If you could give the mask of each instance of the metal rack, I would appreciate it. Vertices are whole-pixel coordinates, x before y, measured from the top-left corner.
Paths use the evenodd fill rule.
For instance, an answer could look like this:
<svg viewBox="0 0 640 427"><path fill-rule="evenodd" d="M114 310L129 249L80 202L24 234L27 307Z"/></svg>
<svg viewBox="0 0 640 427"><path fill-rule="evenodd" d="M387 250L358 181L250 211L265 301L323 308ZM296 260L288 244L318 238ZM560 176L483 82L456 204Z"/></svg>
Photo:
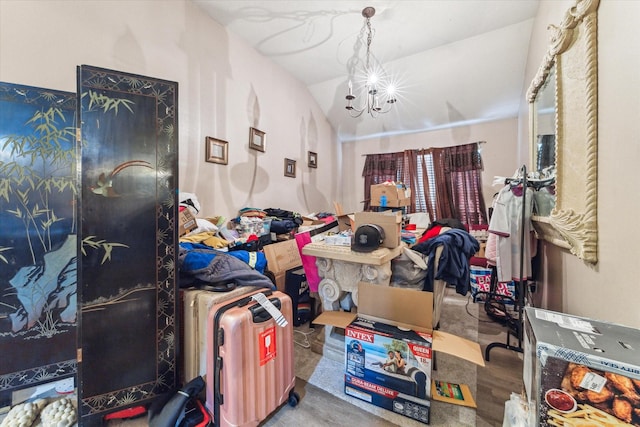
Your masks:
<svg viewBox="0 0 640 427"><path fill-rule="evenodd" d="M522 177L518 179L509 179L508 183L512 184L521 183L523 187L521 220L520 241L519 279L516 285L516 300L515 300L517 315L517 319L510 318L514 322L508 322L506 342L495 342L488 345L485 350L485 360L490 362L490 351L494 348L502 348L521 353L523 352L523 309L525 302L525 294L527 290L527 280L524 276L524 256L526 209L527 181L527 173L526 164L520 168L519 175ZM511 345L511 336L517 339L517 345ZM498 283L496 276L495 280L492 275L492 293L494 290L494 280ZM488 302L493 296L491 292L487 299ZM515 331L511 329L515 327Z"/></svg>

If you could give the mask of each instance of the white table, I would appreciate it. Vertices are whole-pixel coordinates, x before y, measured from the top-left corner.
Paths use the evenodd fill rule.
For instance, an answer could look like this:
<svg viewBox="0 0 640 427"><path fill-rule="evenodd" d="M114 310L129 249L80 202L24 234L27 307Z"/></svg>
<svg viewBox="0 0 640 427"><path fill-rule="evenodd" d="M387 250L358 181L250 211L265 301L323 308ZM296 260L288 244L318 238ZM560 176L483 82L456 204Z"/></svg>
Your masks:
<svg viewBox="0 0 640 427"><path fill-rule="evenodd" d="M391 261L402 253L402 245L392 249L380 248L368 253L352 251L350 247L326 245L322 241L305 245L302 250L303 254L316 257L316 263L321 280L318 286L318 292L322 300L323 310L327 311L339 309L339 301L349 292L353 301L357 307L357 286L360 281L388 286L391 278Z"/></svg>

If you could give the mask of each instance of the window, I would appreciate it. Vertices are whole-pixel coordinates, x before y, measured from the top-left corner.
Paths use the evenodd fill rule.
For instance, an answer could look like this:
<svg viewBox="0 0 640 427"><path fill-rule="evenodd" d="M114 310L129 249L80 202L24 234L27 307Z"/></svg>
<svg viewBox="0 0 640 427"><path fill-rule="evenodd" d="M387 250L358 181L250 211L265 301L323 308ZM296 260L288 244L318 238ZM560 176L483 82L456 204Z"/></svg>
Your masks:
<svg viewBox="0 0 640 427"><path fill-rule="evenodd" d="M427 192L425 192L425 187L424 180L417 180L416 197L416 201L415 212L427 212L431 211L427 207L428 200L432 212L435 212L436 189L435 182L435 177L433 165L433 158L430 152L417 155L417 168L418 176L427 176L428 180L426 188ZM426 167L426 171L423 170L423 163Z"/></svg>
<svg viewBox="0 0 640 427"><path fill-rule="evenodd" d="M407 212L427 212L432 221L445 218L455 218L468 225L487 224L487 219L481 180L482 163L477 142L458 146L423 150L407 150L401 153L367 155L363 172L366 200L364 209L369 210L370 186L390 180L405 182L412 190L412 204Z"/></svg>

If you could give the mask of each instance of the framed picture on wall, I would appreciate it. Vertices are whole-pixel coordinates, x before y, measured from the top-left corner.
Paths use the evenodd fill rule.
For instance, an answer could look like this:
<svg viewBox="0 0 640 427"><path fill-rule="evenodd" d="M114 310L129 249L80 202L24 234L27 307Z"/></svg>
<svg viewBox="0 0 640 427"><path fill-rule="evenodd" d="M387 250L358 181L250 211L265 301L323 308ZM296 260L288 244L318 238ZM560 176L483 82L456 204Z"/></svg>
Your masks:
<svg viewBox="0 0 640 427"><path fill-rule="evenodd" d="M284 161L284 176L288 177L292 177L295 178L296 174L296 161L294 160L285 158Z"/></svg>
<svg viewBox="0 0 640 427"><path fill-rule="evenodd" d="M249 144L249 148L259 151L264 152L266 151L266 133L255 128L251 127L250 130Z"/></svg>
<svg viewBox="0 0 640 427"><path fill-rule="evenodd" d="M206 162L228 165L228 142L211 137L206 137L206 151L205 158Z"/></svg>
<svg viewBox="0 0 640 427"><path fill-rule="evenodd" d="M317 168L317 153L310 151L308 153L308 167L311 168Z"/></svg>

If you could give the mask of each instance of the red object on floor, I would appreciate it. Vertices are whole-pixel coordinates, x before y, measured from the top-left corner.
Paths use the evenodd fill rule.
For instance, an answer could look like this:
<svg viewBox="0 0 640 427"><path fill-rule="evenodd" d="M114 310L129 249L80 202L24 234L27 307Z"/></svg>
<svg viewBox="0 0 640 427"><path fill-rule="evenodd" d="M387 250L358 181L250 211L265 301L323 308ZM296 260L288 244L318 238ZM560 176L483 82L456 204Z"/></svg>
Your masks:
<svg viewBox="0 0 640 427"><path fill-rule="evenodd" d="M104 416L104 420L132 418L137 417L146 413L146 410L144 406L137 406L125 409L108 414Z"/></svg>

